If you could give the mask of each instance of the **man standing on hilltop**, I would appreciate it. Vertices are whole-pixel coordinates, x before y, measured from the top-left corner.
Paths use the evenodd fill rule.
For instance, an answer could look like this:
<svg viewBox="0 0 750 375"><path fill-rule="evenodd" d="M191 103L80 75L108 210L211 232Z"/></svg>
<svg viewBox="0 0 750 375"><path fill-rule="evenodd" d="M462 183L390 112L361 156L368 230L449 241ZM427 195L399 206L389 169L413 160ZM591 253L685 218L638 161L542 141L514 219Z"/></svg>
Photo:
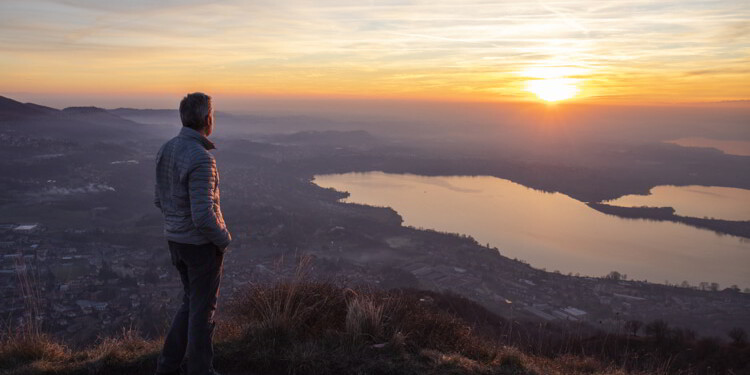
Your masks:
<svg viewBox="0 0 750 375"><path fill-rule="evenodd" d="M179 272L184 289L183 303L174 317L157 364L157 374L179 374L184 360L189 375L214 375L212 337L215 326L214 317L222 272L224 252L231 241L231 236L225 225L220 207L219 176L214 157L209 151L216 146L206 138L214 131L214 121L211 97L201 93L191 93L182 99L179 109L183 126L179 134L161 147L156 156L156 170L155 205L161 209L165 220L164 231L168 244L172 262Z"/></svg>

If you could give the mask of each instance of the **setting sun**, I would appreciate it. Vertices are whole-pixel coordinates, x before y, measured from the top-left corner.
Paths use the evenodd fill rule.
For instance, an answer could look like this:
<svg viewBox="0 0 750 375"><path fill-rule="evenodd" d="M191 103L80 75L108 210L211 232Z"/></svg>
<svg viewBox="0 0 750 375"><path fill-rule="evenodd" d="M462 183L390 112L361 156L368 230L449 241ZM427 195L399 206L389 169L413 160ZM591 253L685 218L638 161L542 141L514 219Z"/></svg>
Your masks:
<svg viewBox="0 0 750 375"><path fill-rule="evenodd" d="M572 98L579 92L578 87L575 85L577 80L566 78L553 78L549 79L540 79L527 82L526 90L534 94L541 99L549 102L553 102Z"/></svg>
<svg viewBox="0 0 750 375"><path fill-rule="evenodd" d="M525 90L534 94L539 98L548 102L554 102L572 98L577 95L579 91L578 84L582 80L577 78L569 78L572 76L579 76L586 73L585 69L567 66L542 66L529 68L521 72L521 76L531 78L526 83Z"/></svg>

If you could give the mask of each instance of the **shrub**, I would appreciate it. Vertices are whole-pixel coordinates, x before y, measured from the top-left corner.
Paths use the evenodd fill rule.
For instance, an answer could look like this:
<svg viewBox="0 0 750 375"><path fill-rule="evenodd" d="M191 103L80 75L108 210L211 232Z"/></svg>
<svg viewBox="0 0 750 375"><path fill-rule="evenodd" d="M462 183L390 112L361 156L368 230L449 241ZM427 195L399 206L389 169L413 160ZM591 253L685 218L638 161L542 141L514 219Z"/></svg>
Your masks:
<svg viewBox="0 0 750 375"><path fill-rule="evenodd" d="M346 332L356 338L365 336L371 339L377 339L382 337L384 331L383 322L383 317L384 307L382 303L374 298L373 295L356 295L348 301L345 322L345 326Z"/></svg>
<svg viewBox="0 0 750 375"><path fill-rule="evenodd" d="M44 334L40 334L28 335L11 332L0 343L0 370L13 368L41 360L46 361L56 361L66 357L67 351L65 347L55 340Z"/></svg>
<svg viewBox="0 0 750 375"><path fill-rule="evenodd" d="M728 332L728 336L732 339L732 343L734 346L742 348L747 344L747 338L748 336L745 330L741 328L733 328Z"/></svg>

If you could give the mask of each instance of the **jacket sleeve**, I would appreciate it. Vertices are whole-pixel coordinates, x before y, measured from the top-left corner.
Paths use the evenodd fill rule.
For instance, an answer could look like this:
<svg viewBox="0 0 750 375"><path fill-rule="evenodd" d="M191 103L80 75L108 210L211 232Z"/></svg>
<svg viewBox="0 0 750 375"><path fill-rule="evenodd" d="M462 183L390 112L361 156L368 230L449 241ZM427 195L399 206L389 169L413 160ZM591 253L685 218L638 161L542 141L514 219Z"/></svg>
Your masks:
<svg viewBox="0 0 750 375"><path fill-rule="evenodd" d="M191 209L191 214L194 226L202 233L213 243L223 250L228 246L232 239L230 234L223 223L219 220L213 208L219 203L214 201L214 191L217 173L215 161L209 154L202 154L196 156L188 174L188 187Z"/></svg>

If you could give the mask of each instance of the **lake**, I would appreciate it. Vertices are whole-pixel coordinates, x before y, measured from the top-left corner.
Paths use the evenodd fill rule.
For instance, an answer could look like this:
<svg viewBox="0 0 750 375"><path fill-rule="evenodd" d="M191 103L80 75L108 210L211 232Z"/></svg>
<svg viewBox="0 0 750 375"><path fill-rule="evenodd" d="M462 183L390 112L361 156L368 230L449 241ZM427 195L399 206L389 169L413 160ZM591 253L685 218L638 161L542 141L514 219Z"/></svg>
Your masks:
<svg viewBox="0 0 750 375"><path fill-rule="evenodd" d="M675 215L688 216L701 218L705 217L725 220L746 221L750 220L750 190L736 188L709 186L693 186L659 186L652 188L649 195L627 195L604 203L612 205L627 207L639 207L643 206L654 207L671 207L675 209Z"/></svg>
<svg viewBox="0 0 750 375"><path fill-rule="evenodd" d="M471 235L480 243L498 247L503 256L523 260L535 267L601 277L616 269L634 279L673 283L685 280L694 285L702 281L717 282L724 287L737 283L741 288L750 287L750 241L676 223L625 219L601 213L564 194L541 192L504 179L487 176L426 176L370 172L324 175L315 176L313 183L351 193L345 202L391 207L402 216L405 225Z"/></svg>
<svg viewBox="0 0 750 375"><path fill-rule="evenodd" d="M726 154L742 156L750 156L750 141L732 140L722 140L699 137L689 137L685 138L682 138L666 141L667 143L671 143L686 147L693 147L714 148L720 150Z"/></svg>

